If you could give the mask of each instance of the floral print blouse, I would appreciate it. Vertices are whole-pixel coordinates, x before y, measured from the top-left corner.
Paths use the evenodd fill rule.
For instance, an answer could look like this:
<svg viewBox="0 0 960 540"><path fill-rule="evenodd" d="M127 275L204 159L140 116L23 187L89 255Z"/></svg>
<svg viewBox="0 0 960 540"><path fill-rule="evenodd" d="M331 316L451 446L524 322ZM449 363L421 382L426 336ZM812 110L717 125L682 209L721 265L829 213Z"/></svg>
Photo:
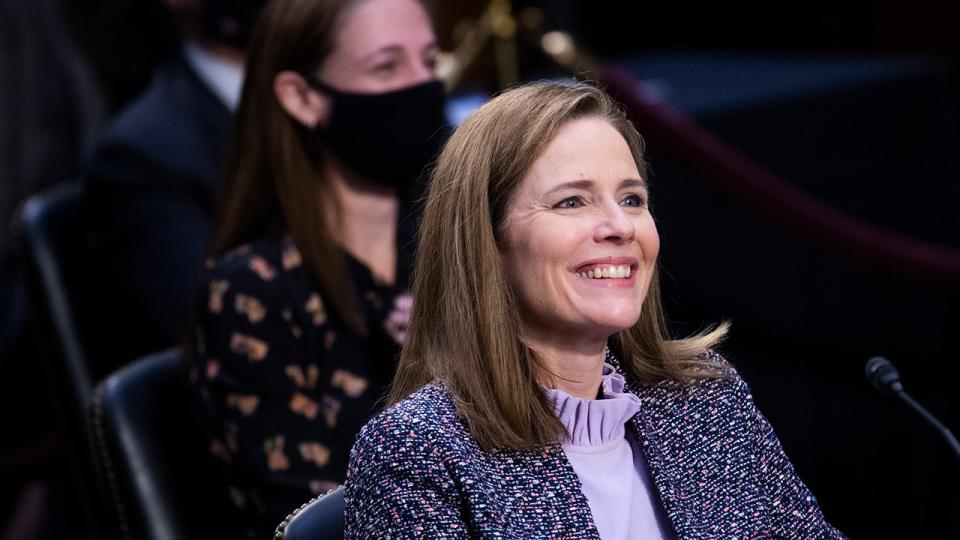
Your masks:
<svg viewBox="0 0 960 540"><path fill-rule="evenodd" d="M369 331L365 338L350 331L324 303L290 238L276 230L239 247L214 262L208 260L201 284L196 340L197 354L189 376L198 394L198 417L209 437L209 450L222 466L231 499L239 511L251 538L271 538L276 525L291 511L314 496L344 482L350 449L360 428L378 409L393 374L398 347L384 327L397 297L408 287L412 234L402 225L398 235L397 287L380 283L362 263L348 256L351 273Z"/></svg>

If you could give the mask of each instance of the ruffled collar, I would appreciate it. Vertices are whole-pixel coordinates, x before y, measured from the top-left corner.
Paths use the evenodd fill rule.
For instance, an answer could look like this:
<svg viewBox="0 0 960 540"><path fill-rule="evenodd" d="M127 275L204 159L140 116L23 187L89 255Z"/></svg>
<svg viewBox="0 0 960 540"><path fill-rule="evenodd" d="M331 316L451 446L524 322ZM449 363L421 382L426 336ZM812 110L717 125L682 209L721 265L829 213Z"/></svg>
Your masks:
<svg viewBox="0 0 960 540"><path fill-rule="evenodd" d="M641 410L641 402L639 397L625 390L626 382L623 376L609 363L604 363L601 385L603 399L588 400L572 396L558 389L545 389L548 398L553 402L556 413L570 435L566 445L585 447L597 447L624 439L626 422Z"/></svg>

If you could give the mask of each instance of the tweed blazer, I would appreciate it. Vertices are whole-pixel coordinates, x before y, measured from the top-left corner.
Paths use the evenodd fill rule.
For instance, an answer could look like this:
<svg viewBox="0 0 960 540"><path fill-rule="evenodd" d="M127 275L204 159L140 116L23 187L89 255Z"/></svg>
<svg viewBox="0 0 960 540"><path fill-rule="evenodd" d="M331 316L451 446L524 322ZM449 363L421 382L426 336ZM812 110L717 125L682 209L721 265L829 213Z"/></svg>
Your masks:
<svg viewBox="0 0 960 540"><path fill-rule="evenodd" d="M346 538L407 538L600 539L577 475L558 444L522 451L505 450L481 451L458 414L449 393L439 381L421 389L371 420L362 430L352 450L346 485ZM641 398L641 411L630 420L630 434L637 437L659 498L678 539L731 538L771 538L800 539L843 538L842 534L827 523L811 493L797 476L766 418L756 409L747 385L717 353L709 352L704 355L729 376L719 379L703 379L689 386L670 381L644 387L628 379L627 390Z"/></svg>

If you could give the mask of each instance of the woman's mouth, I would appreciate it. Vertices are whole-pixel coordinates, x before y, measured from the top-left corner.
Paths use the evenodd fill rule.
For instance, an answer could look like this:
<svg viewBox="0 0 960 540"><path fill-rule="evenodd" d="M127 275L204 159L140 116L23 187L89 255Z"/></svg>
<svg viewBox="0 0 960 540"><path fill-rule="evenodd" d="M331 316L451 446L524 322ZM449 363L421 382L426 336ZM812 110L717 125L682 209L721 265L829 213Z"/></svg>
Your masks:
<svg viewBox="0 0 960 540"><path fill-rule="evenodd" d="M632 270L630 265L596 265L577 272L577 275L583 278L594 279L626 279L631 277Z"/></svg>

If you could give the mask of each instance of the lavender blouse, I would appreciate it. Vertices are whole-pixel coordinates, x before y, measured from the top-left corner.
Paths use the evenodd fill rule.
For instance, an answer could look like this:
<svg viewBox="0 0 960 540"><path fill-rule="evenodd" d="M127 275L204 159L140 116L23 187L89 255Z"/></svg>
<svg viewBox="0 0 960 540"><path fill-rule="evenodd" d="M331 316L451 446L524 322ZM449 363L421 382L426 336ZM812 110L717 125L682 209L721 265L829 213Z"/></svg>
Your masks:
<svg viewBox="0 0 960 540"><path fill-rule="evenodd" d="M633 434L627 432L626 422L640 411L641 403L638 397L624 391L625 379L608 364L604 364L601 386L603 398L594 400L581 399L556 389L546 389L547 395L553 402L558 416L571 436L561 446L580 481L582 491L588 502L599 536L604 540L637 539L672 539L674 536L647 470L645 460Z"/></svg>

